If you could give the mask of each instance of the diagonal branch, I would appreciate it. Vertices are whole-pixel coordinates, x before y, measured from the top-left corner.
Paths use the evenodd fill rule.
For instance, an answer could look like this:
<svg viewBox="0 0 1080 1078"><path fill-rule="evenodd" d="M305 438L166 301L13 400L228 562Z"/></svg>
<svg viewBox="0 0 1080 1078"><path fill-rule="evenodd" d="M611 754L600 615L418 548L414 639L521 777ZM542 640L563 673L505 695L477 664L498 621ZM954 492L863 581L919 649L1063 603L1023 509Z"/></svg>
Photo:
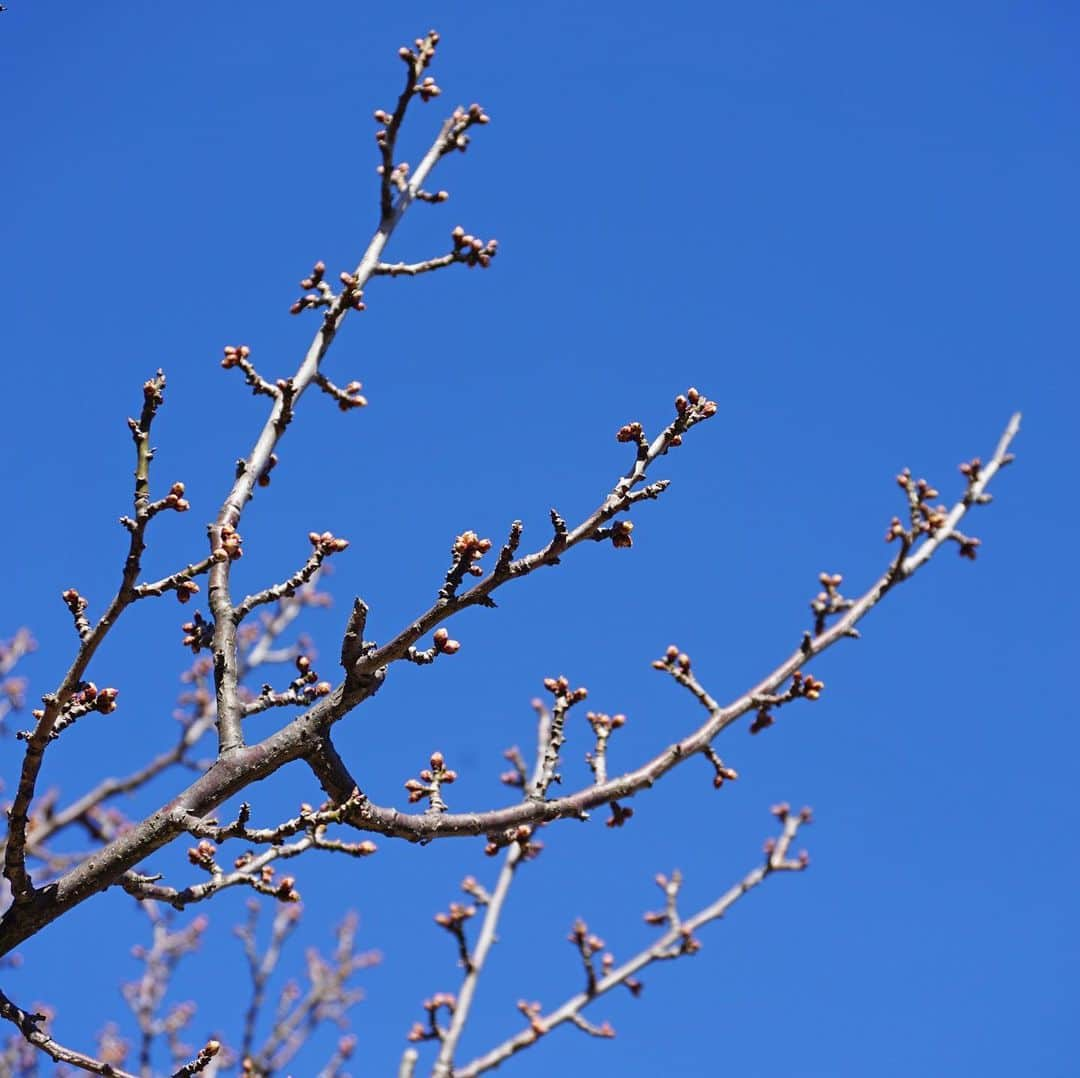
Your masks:
<svg viewBox="0 0 1080 1078"><path fill-rule="evenodd" d="M356 674L371 673L405 657L409 647L428 631L460 610L475 605L491 605L490 594L509 580L520 579L541 567L557 564L564 552L586 541L611 540L616 547L629 547L632 525L627 522L613 528L605 527L617 514L625 512L638 500L657 497L668 484L659 483L635 490L645 482L650 464L682 442L683 434L691 427L715 415L718 406L692 389L676 400L677 418L639 452L632 467L618 480L602 503L572 531L553 509L554 535L544 547L514 561L504 562L501 558L495 569L471 588L461 594L441 594L438 601L386 644L367 653L353 669Z"/></svg>
<svg viewBox="0 0 1080 1078"><path fill-rule="evenodd" d="M27 1041L58 1063L68 1064L87 1072L117 1078L139 1078L130 1072L122 1070L111 1064L66 1047L53 1040L39 1025L45 1020L43 1015L25 1011L12 1002L4 993L0 991L0 1017L14 1023Z"/></svg>
<svg viewBox="0 0 1080 1078"><path fill-rule="evenodd" d="M748 691L727 705L721 705L700 686L694 692L710 717L692 733L635 770L561 798L478 813L408 815L364 800L349 820L358 828L417 841L428 841L433 838L487 834L561 818L579 818L590 809L626 797L652 786L659 778L691 756L703 752L720 733L778 691L811 658L820 654L838 641L852 635L855 626L897 584L910 578L939 549L971 506L978 504L992 478L1011 458L1008 449L1019 428L1019 416L1014 416L996 448L994 456L948 516L948 522L913 553L893 562L879 578L832 626L816 636L807 635L800 646L785 660ZM334 767L321 759L312 761L325 790L335 799L343 799L356 786L339 760ZM489 583L485 579L473 591Z"/></svg>
<svg viewBox="0 0 1080 1078"><path fill-rule="evenodd" d="M765 862L753 869L714 902L688 918L671 920L668 928L655 942L621 965L595 980L588 989L571 997L548 1015L532 1014L529 1027L463 1067L453 1068L453 1078L472 1078L498 1066L514 1055L535 1043L539 1038L558 1026L568 1022L579 1026L594 1036L609 1037L615 1035L609 1026L593 1027L583 1020L581 1012L597 999L620 985L629 984L638 972L656 962L674 959L695 952L699 946L692 933L709 922L722 918L741 898L778 871L802 871L809 861L803 856L793 860L788 856L793 839L808 816L788 814L784 820L782 834L774 841L770 841Z"/></svg>
<svg viewBox="0 0 1080 1078"><path fill-rule="evenodd" d="M924 546L892 565L831 627L817 636L807 636L795 652L738 699L722 707L706 693L701 703L708 708L708 718L697 730L635 770L565 797L474 813L407 814L372 803L356 790L356 782L329 742L327 731L335 723L379 690L385 677L385 667L370 668L371 656L363 647L344 683L267 739L221 760L162 808L114 839L91 859L77 865L21 910L10 908L0 921L0 956L91 895L115 883L127 871L185 831L190 816L204 816L235 794L290 762L305 758L332 800L340 804L355 796L359 802L347 819L355 828L416 841L495 833L561 818L579 818L588 810L644 790L688 757L701 753L721 731L754 709L759 698L776 692L807 661L845 637L896 584L911 577L929 559ZM988 484L1011 456L1008 451L1020 421L1014 416L992 457L933 540L936 551L972 505L979 504ZM627 491L638 474L634 469L623 482ZM496 585L483 581L472 590L486 586L485 596ZM390 651L409 646L401 640ZM351 624L363 621L355 612Z"/></svg>
<svg viewBox="0 0 1080 1078"><path fill-rule="evenodd" d="M72 664L57 689L43 698L44 708L37 716L36 726L29 736L16 793L9 812L8 840L5 848L3 876L10 882L14 904L18 906L30 901L35 889L24 864L28 817L45 751L73 695L80 690L89 663L112 627L123 613L139 596L136 585L146 544L145 533L157 507L165 507L165 502L150 502L149 472L153 451L150 445L151 425L164 400L165 375L161 370L143 385L143 405L139 419L129 421L136 448L133 501L135 518L123 518L130 537L120 584L113 598L96 624L91 627L87 621L79 631L80 645ZM177 495L171 507L179 509L182 501Z"/></svg>

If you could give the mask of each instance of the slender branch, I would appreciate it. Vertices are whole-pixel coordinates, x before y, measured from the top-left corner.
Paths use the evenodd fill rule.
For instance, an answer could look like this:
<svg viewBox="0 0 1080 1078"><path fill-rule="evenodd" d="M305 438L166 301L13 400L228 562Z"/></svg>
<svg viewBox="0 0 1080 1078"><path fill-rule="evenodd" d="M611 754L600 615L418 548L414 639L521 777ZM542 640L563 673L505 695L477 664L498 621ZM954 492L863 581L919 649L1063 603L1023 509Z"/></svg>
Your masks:
<svg viewBox="0 0 1080 1078"><path fill-rule="evenodd" d="M208 557L157 581L139 584L136 588L136 598L142 598L153 596L159 596L170 590L176 591L181 602L187 602L191 595L198 592L198 586L194 584L194 578L208 572L213 562L213 557Z"/></svg>
<svg viewBox="0 0 1080 1078"><path fill-rule="evenodd" d="M234 533L260 476L264 475L300 397L318 377L320 365L350 310L354 309L364 285L371 277L396 226L418 196L423 183L441 157L454 148L471 124L486 121L484 114L459 109L443 123L438 135L409 179L402 178L395 201L390 195L391 178L386 171L387 153L392 157L394 139L419 71L427 61L410 60L410 81L387 130L389 149L384 151L381 222L342 292L329 301L319 327L299 367L290 379L282 381L269 416L248 457L241 462L233 485L210 529L211 552L223 549ZM215 621L213 642L219 735L219 755L223 756L244 747L235 626L230 595L230 569L232 557L215 562L210 571L209 598ZM430 34L420 53L433 48L438 35Z"/></svg>
<svg viewBox="0 0 1080 1078"><path fill-rule="evenodd" d="M256 608L284 598L294 596L299 589L316 577L325 558L335 553L345 550L349 545L347 540L334 537L330 532L321 533L311 532L309 538L314 550L304 565L286 580L247 597L232 611L232 617L238 625L242 621Z"/></svg>
<svg viewBox="0 0 1080 1078"><path fill-rule="evenodd" d="M367 653L354 668L357 674L371 673L405 657L409 648L423 635L460 610L475 605L491 606L490 594L507 581L523 578L542 566L557 564L565 551L586 541L610 539L616 547L630 547L632 524L623 521L610 528L605 526L616 515L627 510L635 502L634 489L644 483L650 464L681 443L684 434L689 428L715 415L717 405L691 389L692 401L682 396L676 399L677 417L637 457L632 467L619 479L603 502L571 532L553 509L554 536L543 548L509 563L499 560L495 569L464 593L444 589L436 603L386 644ZM654 497L664 488L655 484L648 496Z"/></svg>
<svg viewBox="0 0 1080 1078"><path fill-rule="evenodd" d="M445 1033L433 1071L433 1078L453 1078L456 1050L469 1016L478 985L491 949L497 939L497 929L503 908L518 867L525 858L523 846L513 842L507 849L494 891L485 896L483 918L476 944L470 955L461 987L458 993L450 1024ZM539 711L537 754L532 781L533 787L541 782L551 735L551 718L542 707Z"/></svg>
<svg viewBox="0 0 1080 1078"><path fill-rule="evenodd" d="M633 979L636 974L651 964L693 953L700 947L693 934L705 924L721 918L744 896L775 872L803 870L809 862L804 856L794 859L788 856L792 842L801 825L807 821L808 815L786 814L780 838L769 842L765 862L749 871L744 877L711 904L689 917L675 921L655 942L621 965L600 976L584 991L577 993L547 1015L535 1014L531 1018L529 1027L466 1065L452 1069L454 1078L472 1078L496 1067L514 1055L535 1043L540 1037L567 1021L579 1026L593 1035L613 1036L610 1027L591 1027L581 1018L581 1012L598 998Z"/></svg>
<svg viewBox="0 0 1080 1078"><path fill-rule="evenodd" d="M165 375L161 370L143 386L143 405L139 419L129 421L136 448L133 501L135 517L124 521L129 533L129 545L119 587L100 619L93 627L79 628L80 646L72 663L57 689L43 698L44 708L38 715L35 728L28 737L18 785L9 813L8 841L5 848L3 876L10 882L14 904L19 907L33 899L34 888L25 864L28 816L45 752L73 695L80 690L89 663L112 627L124 611L138 596L136 584L145 547L145 531L159 503L150 503L149 470L153 454L150 444L151 425L164 399ZM182 500L178 496L174 507L179 508Z"/></svg>

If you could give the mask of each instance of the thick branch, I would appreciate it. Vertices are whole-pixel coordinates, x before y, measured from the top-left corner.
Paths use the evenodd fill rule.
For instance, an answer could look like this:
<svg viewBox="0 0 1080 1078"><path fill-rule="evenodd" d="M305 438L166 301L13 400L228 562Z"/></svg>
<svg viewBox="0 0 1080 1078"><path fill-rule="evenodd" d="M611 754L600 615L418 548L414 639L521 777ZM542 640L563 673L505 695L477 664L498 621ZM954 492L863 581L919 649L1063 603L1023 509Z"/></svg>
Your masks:
<svg viewBox="0 0 1080 1078"><path fill-rule="evenodd" d="M343 802L353 795L357 785L336 752L321 751L328 728L378 690L385 676L385 668L367 672L368 657L361 657L344 684L266 740L220 759L211 769L169 803L119 837L90 860L74 868L18 913L11 908L0 921L0 956L91 895L117 882L121 875L185 830L190 816L205 816L228 798L294 760L306 759L333 800ZM926 560L919 549L905 560L901 574L892 567L824 633L806 638L798 649L760 682L729 705L721 706L708 696L702 701L710 715L700 728L636 770L562 798L511 806L480 813L407 814L363 800L347 820L359 829L418 841L490 833L562 818L579 818L591 808L627 797L647 787L686 758L703 751L722 730L755 708L755 700L780 688L806 661L845 637L898 581L909 578ZM1019 426L1014 417L992 458L935 538L936 550L970 505L977 503L985 488L1008 457L1008 447Z"/></svg>

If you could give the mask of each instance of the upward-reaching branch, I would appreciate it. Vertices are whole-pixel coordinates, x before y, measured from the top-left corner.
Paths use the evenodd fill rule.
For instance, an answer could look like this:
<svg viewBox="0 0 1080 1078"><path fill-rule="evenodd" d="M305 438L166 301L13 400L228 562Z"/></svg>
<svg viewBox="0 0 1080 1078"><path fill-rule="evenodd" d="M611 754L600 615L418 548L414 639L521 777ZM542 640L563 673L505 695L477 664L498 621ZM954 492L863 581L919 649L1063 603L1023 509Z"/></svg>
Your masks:
<svg viewBox="0 0 1080 1078"><path fill-rule="evenodd" d="M343 289L335 296L327 291L323 318L295 374L269 387L275 401L250 454L238 465L236 478L210 530L211 551L229 550L229 540L235 536L245 507L259 478L264 475L298 402L310 385L319 380L321 362L350 311L358 308L365 285L381 263L382 254L398 223L422 191L422 185L443 155L464 146L465 132L474 124L488 121L480 108L456 109L443 123L437 136L413 172L392 161L397 134L413 96L432 97L430 90L418 94L420 75L431 62L439 36L433 31L417 42L417 50L403 49L401 54L407 65L406 87L380 141L382 157L381 206L379 225L354 271L342 275ZM214 619L213 653L215 669L220 755L224 755L244 746L236 644L236 622L231 616L230 572L232 557L218 559L210 570L209 599ZM322 306L322 300L314 300L308 306Z"/></svg>

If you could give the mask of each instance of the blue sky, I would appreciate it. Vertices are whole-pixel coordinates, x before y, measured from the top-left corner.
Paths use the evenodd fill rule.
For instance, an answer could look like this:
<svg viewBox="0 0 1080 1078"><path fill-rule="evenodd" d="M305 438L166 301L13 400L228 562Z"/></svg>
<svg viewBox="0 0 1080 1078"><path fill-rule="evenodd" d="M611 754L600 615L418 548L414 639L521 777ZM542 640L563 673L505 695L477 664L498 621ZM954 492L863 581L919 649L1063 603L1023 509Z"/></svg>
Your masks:
<svg viewBox="0 0 1080 1078"><path fill-rule="evenodd" d="M518 880L462 1056L478 1053L519 1028L518 997L554 1005L581 985L566 931L579 914L623 957L650 938L639 913L655 904L653 872L682 868L689 908L707 902L755 863L776 799L815 806L809 873L776 879L703 935L701 955L648 972L641 1000L618 994L595 1007L619 1032L610 1044L565 1029L521 1057L509 1073L587 1072L837 1076L1070 1073L1079 955L1071 908L1079 877L1068 843L1078 749L1068 674L1075 651L1075 341L1080 172L1076 9L1064 3L407 5L374 12L361 4L94 5L12 1L0 21L5 117L0 277L6 400L3 636L27 624L41 643L25 669L38 693L56 684L74 641L59 591L74 585L100 605L118 577L132 463L125 420L157 365L169 373L167 403L156 430L158 484L184 479L194 511L154 527L147 573L167 572L202 555L205 529L265 410L218 361L222 344L247 342L267 376L291 373L314 326L286 313L298 280L318 257L334 270L355 264L376 219L374 106L391 106L402 78L396 48L434 24L444 36L435 71L445 96L411 116L403 152L414 161L453 102L482 101L494 122L437 174L451 202L415 208L392 244L393 259L440 254L455 223L501 243L492 269L374 283L328 360L332 379L362 379L371 407L345 416L312 394L289 431L271 489L249 508L238 587L252 590L290 574L308 553L307 531L329 529L353 541L329 585L337 604L307 621L330 673L351 596L370 603L369 633L384 640L429 604L442 579L449 542L466 527L499 539L515 517L541 542L549 506L580 520L629 461L612 434L630 419L657 430L690 383L717 399L721 413L662 464L672 489L638 514L634 550L584 549L453 624L462 652L430 668L395 669L386 690L342 725L336 741L376 799L402 804L401 784L438 747L460 772L453 808L498 804L502 748L532 740L529 700L552 673L589 686L592 706L631 717L613 744L612 768L631 767L698 722L690 700L648 666L672 639L688 650L714 696L733 699L788 653L804 627L819 570L839 571L860 591L886 564L882 533L900 504L892 476L905 464L955 494L960 460L989 453L1012 410L1025 412L1017 459L969 528L984 541L975 565L947 551L864 622L864 635L814 664L829 687L819 704L789 709L758 739L735 728L717 746L743 777L717 794L704 768L687 767L637 801L626 829L566 824L546 831L547 852ZM452 943L430 922L464 874L494 875L477 842L396 849L387 839L373 860L299 862L307 943L323 942L346 907L361 910L363 940L386 954L355 1017L359 1074L390 1074L424 995L457 987ZM98 656L91 675L122 690L118 713L80 724L51 749L43 783L72 795L169 744L183 653L174 602L140 607ZM86 1047L103 1021L125 1013L116 984L137 971L127 952L141 928L124 894L98 896L23 949L24 967L3 980L9 996L55 1004L60 1040ZM246 996L233 925L247 895L228 893L206 907L212 938L180 975L176 993L199 1000L191 1038L236 1031ZM250 793L257 822L269 824L318 793L299 769ZM567 746L567 781L587 782L580 728ZM154 862L180 885L193 877L179 855ZM125 811L154 808L176 787L167 781ZM3 775L10 785L18 749L5 741ZM316 1073L325 1041L294 1072Z"/></svg>

